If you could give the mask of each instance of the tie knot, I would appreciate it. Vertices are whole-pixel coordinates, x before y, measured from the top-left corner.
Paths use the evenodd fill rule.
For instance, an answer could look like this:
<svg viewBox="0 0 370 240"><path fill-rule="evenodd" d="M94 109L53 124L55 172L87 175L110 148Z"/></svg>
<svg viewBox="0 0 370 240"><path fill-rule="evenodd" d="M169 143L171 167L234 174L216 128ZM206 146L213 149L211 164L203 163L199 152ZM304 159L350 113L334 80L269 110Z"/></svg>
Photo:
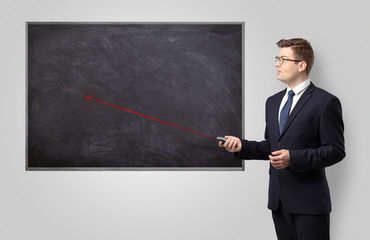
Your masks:
<svg viewBox="0 0 370 240"><path fill-rule="evenodd" d="M291 97L292 98L295 94L293 90L290 90L288 93L289 97Z"/></svg>

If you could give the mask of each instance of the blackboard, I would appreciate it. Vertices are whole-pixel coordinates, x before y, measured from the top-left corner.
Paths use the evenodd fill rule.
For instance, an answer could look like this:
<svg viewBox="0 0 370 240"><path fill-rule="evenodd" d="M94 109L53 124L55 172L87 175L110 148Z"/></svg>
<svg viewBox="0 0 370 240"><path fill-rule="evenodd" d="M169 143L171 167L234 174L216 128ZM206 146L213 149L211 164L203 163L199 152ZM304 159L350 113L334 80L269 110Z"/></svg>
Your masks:
<svg viewBox="0 0 370 240"><path fill-rule="evenodd" d="M27 151L26 170L51 169L181 169L243 169L243 162L216 145L218 141L86 98L88 96L103 102L210 136L232 135L242 137L243 111L243 43L244 23L40 23L26 23L27 33Z"/></svg>

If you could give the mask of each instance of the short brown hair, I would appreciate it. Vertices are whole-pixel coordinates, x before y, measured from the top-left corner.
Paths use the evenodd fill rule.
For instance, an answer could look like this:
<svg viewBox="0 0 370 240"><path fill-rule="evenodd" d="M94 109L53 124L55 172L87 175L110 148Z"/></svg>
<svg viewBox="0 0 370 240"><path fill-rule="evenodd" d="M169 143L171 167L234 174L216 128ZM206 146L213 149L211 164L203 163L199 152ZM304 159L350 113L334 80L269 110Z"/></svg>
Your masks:
<svg viewBox="0 0 370 240"><path fill-rule="evenodd" d="M312 48L310 43L306 40L301 38L293 38L291 39L282 39L276 43L279 48L291 47L296 57L300 60L302 60L306 62L307 66L305 71L308 77L314 63L314 52Z"/></svg>

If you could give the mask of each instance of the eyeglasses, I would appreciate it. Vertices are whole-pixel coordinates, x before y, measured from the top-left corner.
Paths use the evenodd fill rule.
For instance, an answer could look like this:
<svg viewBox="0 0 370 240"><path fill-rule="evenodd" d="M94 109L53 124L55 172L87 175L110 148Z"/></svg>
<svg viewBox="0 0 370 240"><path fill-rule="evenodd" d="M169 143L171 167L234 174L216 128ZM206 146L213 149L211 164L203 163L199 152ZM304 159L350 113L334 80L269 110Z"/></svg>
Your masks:
<svg viewBox="0 0 370 240"><path fill-rule="evenodd" d="M302 62L302 60L297 60L284 58L276 56L275 59L275 63L279 63L281 66L284 62L285 61L289 61L298 62Z"/></svg>

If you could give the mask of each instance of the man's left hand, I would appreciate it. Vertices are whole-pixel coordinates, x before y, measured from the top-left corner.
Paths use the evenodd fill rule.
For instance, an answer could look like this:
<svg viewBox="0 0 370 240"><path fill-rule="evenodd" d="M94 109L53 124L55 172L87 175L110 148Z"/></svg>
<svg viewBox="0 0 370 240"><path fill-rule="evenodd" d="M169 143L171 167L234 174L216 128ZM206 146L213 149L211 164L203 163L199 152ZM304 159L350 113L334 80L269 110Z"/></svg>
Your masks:
<svg viewBox="0 0 370 240"><path fill-rule="evenodd" d="M289 165L290 167L290 157L289 150L282 149L271 153L269 156L270 161L273 167L277 169L283 169L288 167Z"/></svg>

